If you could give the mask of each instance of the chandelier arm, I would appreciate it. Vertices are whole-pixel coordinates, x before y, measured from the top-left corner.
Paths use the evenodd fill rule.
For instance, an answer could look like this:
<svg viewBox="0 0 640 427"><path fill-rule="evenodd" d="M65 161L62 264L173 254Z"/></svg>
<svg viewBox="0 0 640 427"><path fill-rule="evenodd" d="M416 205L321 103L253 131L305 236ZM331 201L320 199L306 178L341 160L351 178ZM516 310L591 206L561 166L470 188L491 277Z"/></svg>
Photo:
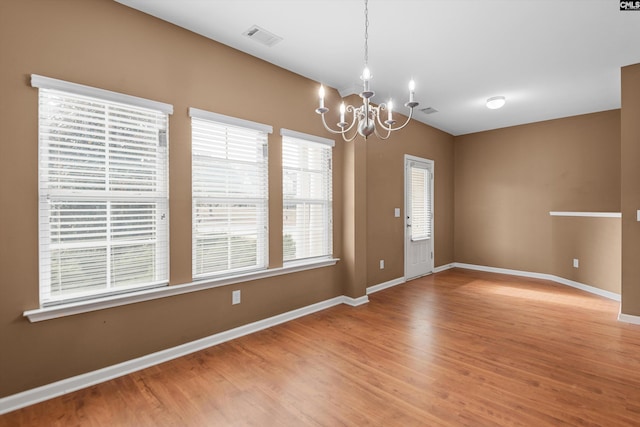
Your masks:
<svg viewBox="0 0 640 427"><path fill-rule="evenodd" d="M410 113L407 119L404 124L403 123L400 127L394 128L390 129L393 131L394 131L402 129L407 126L410 122L411 121L414 109L412 107L410 110Z"/></svg>
<svg viewBox="0 0 640 427"><path fill-rule="evenodd" d="M344 141L347 142L353 142L358 135L357 129L349 139L346 135L347 133L347 131L343 132L342 135Z"/></svg>
<svg viewBox="0 0 640 427"><path fill-rule="evenodd" d="M358 109L349 104L350 105L347 105L345 110L346 112L350 112L352 115L352 121L350 125L345 129L344 128L342 132L343 134L350 131L354 126L357 120L357 115Z"/></svg>
<svg viewBox="0 0 640 427"><path fill-rule="evenodd" d="M337 130L339 131L330 128L327 124L325 118L325 113L321 114L323 124L326 130L334 134L343 134L353 127L353 123L348 129Z"/></svg>
<svg viewBox="0 0 640 427"><path fill-rule="evenodd" d="M382 140L386 140L389 139L390 135L391 135L391 131L385 128L387 131L387 132L386 136L382 136L379 132L378 133L377 126L374 130L375 135L380 139Z"/></svg>
<svg viewBox="0 0 640 427"><path fill-rule="evenodd" d="M377 123L384 129L388 131L390 131L390 129L386 127L384 123L381 120L380 115L381 117L380 111L383 111L387 109L387 107L385 103L381 103L383 104L379 104L376 110Z"/></svg>
<svg viewBox="0 0 640 427"><path fill-rule="evenodd" d="M327 124L324 116L326 115L322 114L321 115L323 124L326 130L334 134L341 134L344 132L340 131L337 131L330 128Z"/></svg>
<svg viewBox="0 0 640 427"><path fill-rule="evenodd" d="M390 126L388 127L381 123L381 127L390 132L400 130L407 126L409 123L412 117L413 112L413 108L410 108L410 113L406 121L401 126L394 128L393 128Z"/></svg>

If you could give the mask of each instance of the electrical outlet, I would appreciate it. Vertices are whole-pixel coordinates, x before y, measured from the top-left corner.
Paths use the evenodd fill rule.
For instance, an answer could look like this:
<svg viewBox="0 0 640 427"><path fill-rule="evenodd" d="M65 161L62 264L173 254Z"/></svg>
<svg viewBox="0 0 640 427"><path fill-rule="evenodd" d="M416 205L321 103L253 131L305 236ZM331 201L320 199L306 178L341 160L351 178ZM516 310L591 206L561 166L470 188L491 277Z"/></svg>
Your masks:
<svg viewBox="0 0 640 427"><path fill-rule="evenodd" d="M398 218L400 217L400 208L395 208L394 211L394 216ZM639 217L640 219L640 215L639 213Z"/></svg>
<svg viewBox="0 0 640 427"><path fill-rule="evenodd" d="M380 269L384 269L384 260L380 260L379 262L380 266Z"/></svg>
<svg viewBox="0 0 640 427"><path fill-rule="evenodd" d="M573 267L575 268L579 268L579 260L577 259L573 259Z"/></svg>
<svg viewBox="0 0 640 427"><path fill-rule="evenodd" d="M241 291L239 290L234 290L232 293L232 305L240 304L241 300Z"/></svg>

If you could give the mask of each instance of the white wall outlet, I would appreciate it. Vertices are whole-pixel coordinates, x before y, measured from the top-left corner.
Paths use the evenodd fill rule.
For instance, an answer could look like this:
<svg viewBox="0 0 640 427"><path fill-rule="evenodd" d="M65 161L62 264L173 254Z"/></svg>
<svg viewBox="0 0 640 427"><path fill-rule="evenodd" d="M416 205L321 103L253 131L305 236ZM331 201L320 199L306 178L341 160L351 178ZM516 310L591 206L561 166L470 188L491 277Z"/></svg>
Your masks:
<svg viewBox="0 0 640 427"><path fill-rule="evenodd" d="M573 267L575 268L579 268L579 260L574 258L573 261Z"/></svg>
<svg viewBox="0 0 640 427"><path fill-rule="evenodd" d="M384 269L384 260L381 260L379 261L380 269Z"/></svg>
<svg viewBox="0 0 640 427"><path fill-rule="evenodd" d="M239 304L240 304L241 300L241 291L239 290L234 290L232 293L232 305Z"/></svg>
<svg viewBox="0 0 640 427"><path fill-rule="evenodd" d="M640 210L637 210L637 221L640 222Z"/></svg>
<svg viewBox="0 0 640 427"><path fill-rule="evenodd" d="M400 217L400 208L395 208L394 211L394 216L398 218ZM639 212L640 214L640 211L638 211Z"/></svg>

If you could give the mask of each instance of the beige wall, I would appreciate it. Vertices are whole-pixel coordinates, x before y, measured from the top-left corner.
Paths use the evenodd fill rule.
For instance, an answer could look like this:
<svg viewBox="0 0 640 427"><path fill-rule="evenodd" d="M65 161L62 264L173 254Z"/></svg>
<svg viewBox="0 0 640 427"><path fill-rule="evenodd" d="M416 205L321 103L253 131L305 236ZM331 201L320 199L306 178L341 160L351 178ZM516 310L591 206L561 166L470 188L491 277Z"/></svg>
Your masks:
<svg viewBox="0 0 640 427"><path fill-rule="evenodd" d="M457 262L551 274L557 270L554 266L561 261L554 259L554 242L551 211L575 211L620 212L620 110L608 111L455 137L455 258ZM614 259L602 256L598 262L607 263L597 269L610 270L616 268ZM599 279L584 276L586 282L598 286Z"/></svg>
<svg viewBox="0 0 640 427"><path fill-rule="evenodd" d="M621 295L621 218L580 217L555 217L551 218L551 246L552 268L548 273L564 278ZM573 268L573 259L579 259L579 268Z"/></svg>
<svg viewBox="0 0 640 427"><path fill-rule="evenodd" d="M622 101L621 116L622 178L621 182L622 192L622 297L621 313L640 317L640 223L636 219L636 212L640 207L640 64L622 68Z"/></svg>
<svg viewBox="0 0 640 427"><path fill-rule="evenodd" d="M342 260L335 266L30 324L21 313L38 307L37 90L28 84L32 73L173 104L175 113L170 117L170 284L191 282L190 120L186 110L193 107L272 125L275 133L269 137L270 244L270 267L282 266L282 215L280 127L330 138L314 111L317 101L317 83L109 0L15 0L0 3L0 178L0 397L8 395L154 352L343 294L357 298L365 295L369 264L368 247L369 227L377 227L380 219L367 220L368 198L379 199L372 186L384 186L379 196L389 195L383 176L401 177L401 162L389 169L384 150L390 148L389 158L397 159L404 152L436 159L438 189L436 195L436 236L441 236L436 249L439 263L452 262L452 137L421 124L410 125L406 138L382 144L373 149L373 169L368 168L368 143L346 144L338 140L334 152L334 255ZM373 237L373 256L391 259L390 278L401 277L401 253L379 253L389 238L397 247L397 237L387 235ZM231 289L242 289L242 304L231 307ZM329 89L327 106L338 105L338 92ZM388 206L400 206L396 194ZM388 279L374 276L374 284Z"/></svg>
<svg viewBox="0 0 640 427"><path fill-rule="evenodd" d="M351 143L342 143L338 142L343 148L344 155L343 174L344 203L343 214L344 230L342 238L343 248L345 294L350 297L357 298L366 294L366 276L367 244L366 221L367 216L366 205L367 196L366 189L367 185L366 146L356 141ZM347 101L353 103L358 101L351 99ZM334 106L338 104L326 104Z"/></svg>

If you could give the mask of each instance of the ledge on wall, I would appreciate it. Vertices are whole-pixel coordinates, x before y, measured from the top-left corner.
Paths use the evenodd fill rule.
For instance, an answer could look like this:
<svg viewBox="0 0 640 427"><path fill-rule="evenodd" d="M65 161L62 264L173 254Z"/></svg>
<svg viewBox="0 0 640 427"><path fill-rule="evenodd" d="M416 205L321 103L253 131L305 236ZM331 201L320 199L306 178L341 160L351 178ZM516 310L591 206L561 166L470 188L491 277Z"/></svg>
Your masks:
<svg viewBox="0 0 640 427"><path fill-rule="evenodd" d="M594 212L572 211L549 211L550 216L569 217L588 217L611 218L621 218L621 212Z"/></svg>

